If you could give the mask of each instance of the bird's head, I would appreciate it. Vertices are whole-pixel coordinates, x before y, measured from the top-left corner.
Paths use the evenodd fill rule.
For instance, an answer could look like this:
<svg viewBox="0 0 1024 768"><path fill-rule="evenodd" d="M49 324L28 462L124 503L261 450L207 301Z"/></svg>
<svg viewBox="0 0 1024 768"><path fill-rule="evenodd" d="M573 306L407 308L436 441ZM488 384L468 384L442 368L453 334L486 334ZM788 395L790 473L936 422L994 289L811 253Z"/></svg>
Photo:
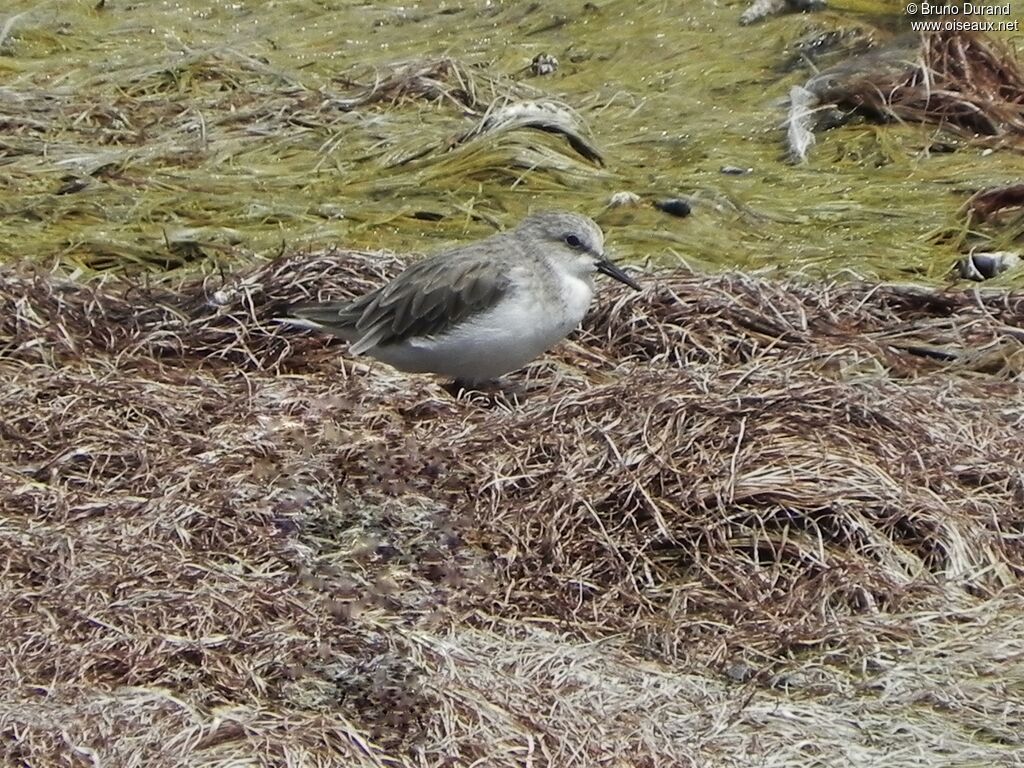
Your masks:
<svg viewBox="0 0 1024 768"><path fill-rule="evenodd" d="M557 264L573 274L588 276L595 272L601 272L637 290L642 287L621 269L608 259L604 251L604 239L602 231L592 219L579 214L558 212L546 212L529 215L517 228L516 233L542 244L544 253Z"/></svg>

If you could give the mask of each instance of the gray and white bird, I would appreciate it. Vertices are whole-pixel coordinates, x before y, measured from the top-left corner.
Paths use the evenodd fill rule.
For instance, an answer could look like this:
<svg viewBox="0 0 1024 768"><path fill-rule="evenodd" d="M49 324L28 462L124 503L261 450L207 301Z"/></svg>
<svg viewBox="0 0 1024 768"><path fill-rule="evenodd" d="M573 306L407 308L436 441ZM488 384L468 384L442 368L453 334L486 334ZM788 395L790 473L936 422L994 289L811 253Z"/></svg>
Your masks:
<svg viewBox="0 0 1024 768"><path fill-rule="evenodd" d="M542 212L528 216L513 230L442 252L412 265L387 284L352 301L293 305L289 310L289 323L329 333L350 341L352 353L369 355L405 372L441 374L464 386L480 386L523 366L552 347L579 326L594 296L594 274L599 271L639 291L640 285L605 256L603 235L596 222L582 215L560 212Z"/></svg>

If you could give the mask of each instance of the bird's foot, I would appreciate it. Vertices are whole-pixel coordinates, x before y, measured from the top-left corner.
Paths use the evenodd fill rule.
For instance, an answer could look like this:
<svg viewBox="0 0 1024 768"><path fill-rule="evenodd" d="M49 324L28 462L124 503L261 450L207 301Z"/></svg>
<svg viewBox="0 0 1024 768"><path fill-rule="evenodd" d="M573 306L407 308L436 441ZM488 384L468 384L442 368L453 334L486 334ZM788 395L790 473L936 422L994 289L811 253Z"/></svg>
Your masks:
<svg viewBox="0 0 1024 768"><path fill-rule="evenodd" d="M496 380L484 382L469 382L456 380L448 384L444 385L444 389L456 399L464 398L481 400L490 405L495 405L502 401L511 404L518 404L526 400L527 389L519 383Z"/></svg>

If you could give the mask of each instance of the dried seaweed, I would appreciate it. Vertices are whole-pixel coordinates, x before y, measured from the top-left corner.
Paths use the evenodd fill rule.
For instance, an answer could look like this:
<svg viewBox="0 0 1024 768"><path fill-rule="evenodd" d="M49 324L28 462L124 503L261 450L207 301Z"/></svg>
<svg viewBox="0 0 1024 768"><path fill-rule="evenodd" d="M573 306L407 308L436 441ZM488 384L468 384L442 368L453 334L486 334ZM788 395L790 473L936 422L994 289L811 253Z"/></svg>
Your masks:
<svg viewBox="0 0 1024 768"><path fill-rule="evenodd" d="M574 765L750 763L810 765L806 744L832 749L836 723L853 723L840 746L852 763L913 765L943 731L942 759L997 763L1020 749L1021 702L1004 693L1023 679L1019 589L1024 521L1023 295L999 290L960 291L663 273L639 296L607 288L580 336L519 374L530 396L520 405L451 398L435 381L345 357L343 345L272 322L282 302L353 295L395 273L400 262L377 254L330 252L281 258L241 273L152 287L121 280L83 284L18 266L0 272L0 494L0 568L6 644L0 716L7 760L38 764L95 760L118 765L308 764L313 765Z"/></svg>
<svg viewBox="0 0 1024 768"><path fill-rule="evenodd" d="M1024 73L1013 51L981 32L923 32L919 38L902 37L879 49L853 57L812 77L798 93L812 93L818 105L831 105L850 114L865 115L875 120L931 123L976 142L996 147L1020 149L1024 144ZM794 142L791 127L790 149L798 159L804 159L811 142L804 138ZM809 105L802 97L793 100L796 119L791 118L791 126L805 119ZM827 111L823 119L834 122L835 116Z"/></svg>

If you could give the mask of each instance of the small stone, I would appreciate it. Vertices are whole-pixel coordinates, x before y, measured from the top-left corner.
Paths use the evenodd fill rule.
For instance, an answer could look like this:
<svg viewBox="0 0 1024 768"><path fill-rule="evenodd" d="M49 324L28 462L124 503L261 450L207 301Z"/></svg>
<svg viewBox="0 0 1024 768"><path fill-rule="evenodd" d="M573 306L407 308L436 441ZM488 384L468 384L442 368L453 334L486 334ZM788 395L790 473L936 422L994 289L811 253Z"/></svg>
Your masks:
<svg viewBox="0 0 1024 768"><path fill-rule="evenodd" d="M211 302L217 306L224 306L231 303L236 293L235 289L221 289L214 292L211 297Z"/></svg>
<svg viewBox="0 0 1024 768"><path fill-rule="evenodd" d="M745 662L741 661L730 664L725 671L726 676L732 681L740 683L746 682L753 678L756 672L750 665Z"/></svg>
<svg viewBox="0 0 1024 768"><path fill-rule="evenodd" d="M761 20L769 16L780 14L786 12L799 12L820 11L827 7L827 0L755 0L740 16L740 25L748 25Z"/></svg>
<svg viewBox="0 0 1024 768"><path fill-rule="evenodd" d="M620 191L613 194L609 201L608 206L612 208L623 207L629 207L639 205L641 201L640 196L633 192L629 191Z"/></svg>
<svg viewBox="0 0 1024 768"><path fill-rule="evenodd" d="M53 193L56 195L62 195L73 194L81 191L89 186L91 182L91 178L87 177L66 176L62 178L62 185Z"/></svg>
<svg viewBox="0 0 1024 768"><path fill-rule="evenodd" d="M753 172L753 168L751 167L744 168L732 165L725 165L720 168L720 173L727 175L747 175Z"/></svg>
<svg viewBox="0 0 1024 768"><path fill-rule="evenodd" d="M322 203L315 210L316 215L326 219L334 220L335 219L343 219L345 216L344 209L339 205L332 203Z"/></svg>
<svg viewBox="0 0 1024 768"><path fill-rule="evenodd" d="M660 210L674 216L682 218L690 215L691 211L691 206L687 201L679 198L672 198L654 203L654 206Z"/></svg>
<svg viewBox="0 0 1024 768"><path fill-rule="evenodd" d="M559 63L556 57L546 53L540 53L533 58L530 67L532 73L537 76L542 76L552 74L558 69Z"/></svg>

